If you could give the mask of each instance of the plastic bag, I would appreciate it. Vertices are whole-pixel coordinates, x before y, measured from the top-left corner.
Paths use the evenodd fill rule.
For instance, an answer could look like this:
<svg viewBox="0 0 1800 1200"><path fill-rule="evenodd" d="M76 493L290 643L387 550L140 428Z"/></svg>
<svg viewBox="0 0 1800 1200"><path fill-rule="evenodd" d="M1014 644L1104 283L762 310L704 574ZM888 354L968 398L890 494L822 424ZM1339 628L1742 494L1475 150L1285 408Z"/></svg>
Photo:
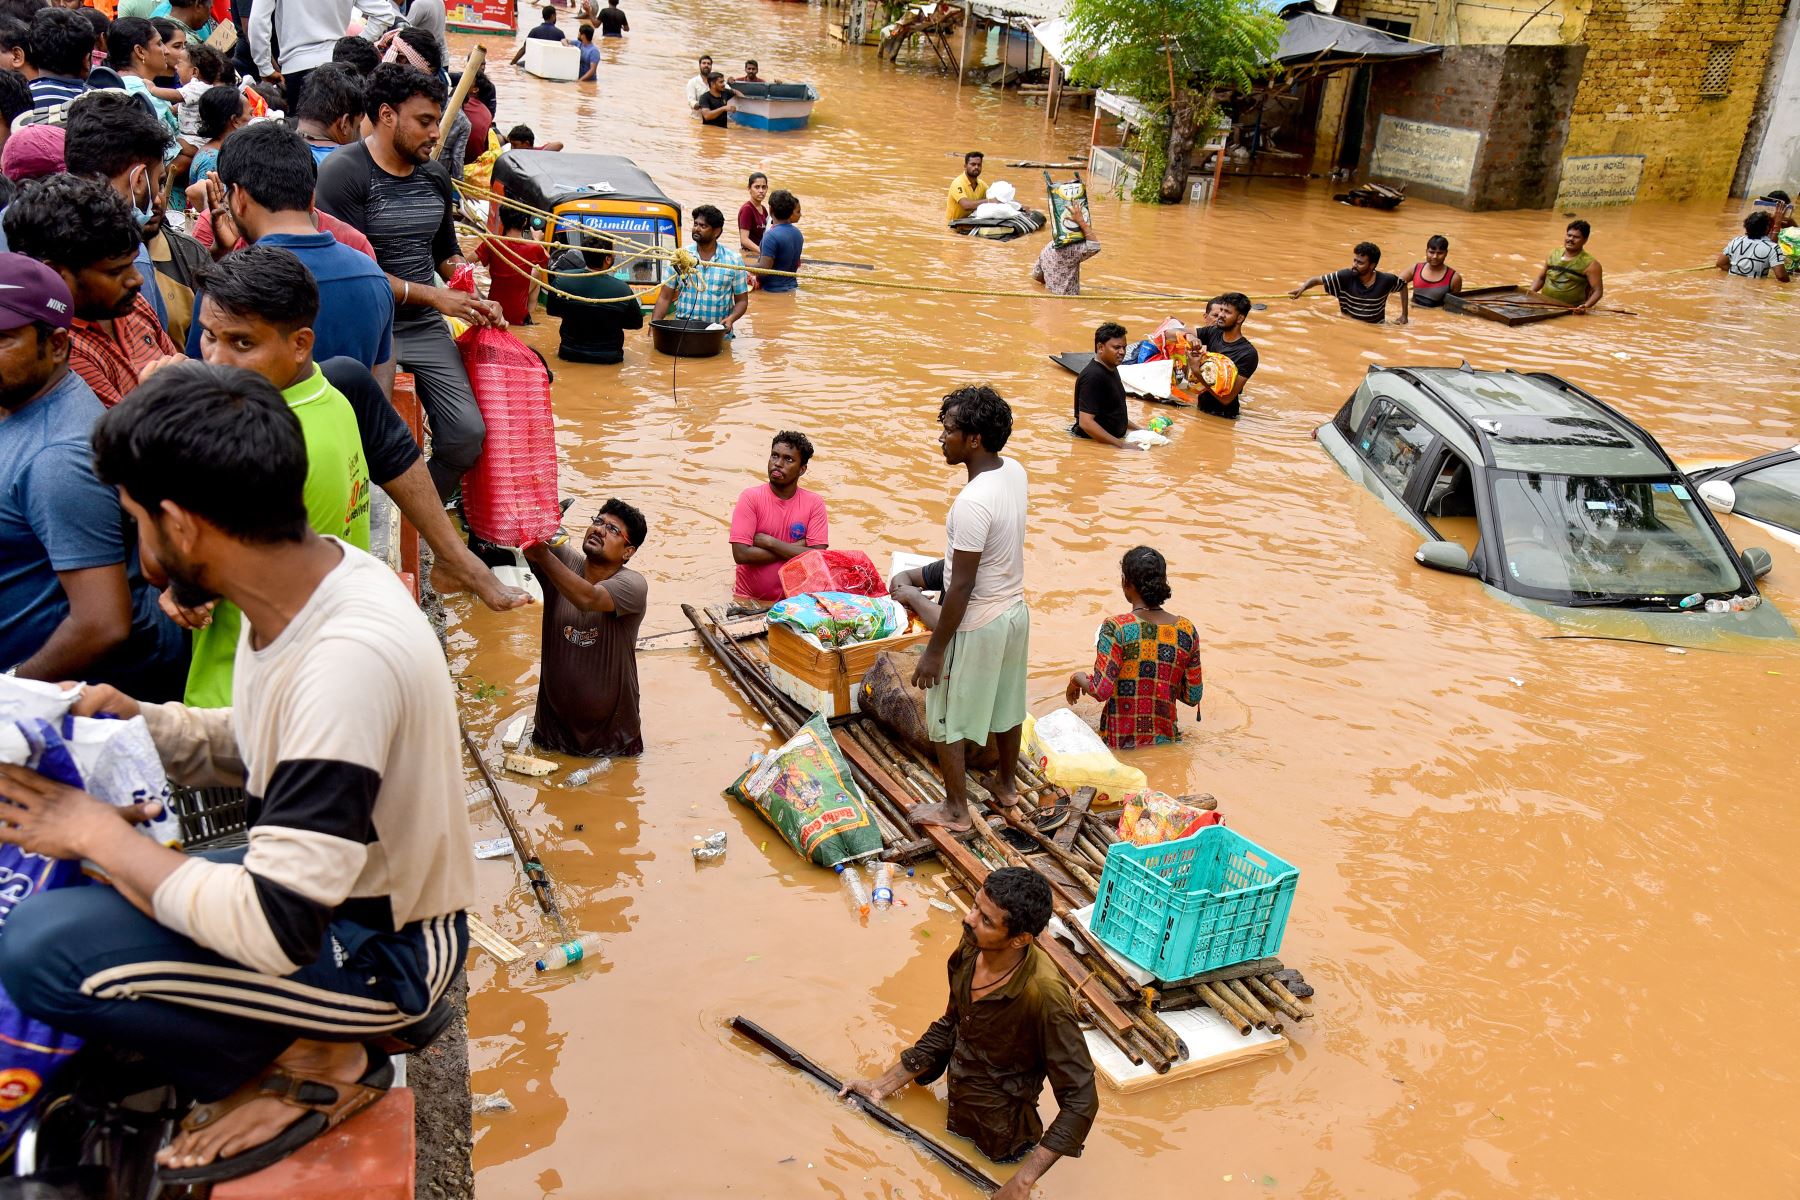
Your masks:
<svg viewBox="0 0 1800 1200"><path fill-rule="evenodd" d="M886 596L889 590L876 567L864 552L822 549L808 551L784 563L778 572L784 596L792 597L808 593L836 592L867 596Z"/></svg>
<svg viewBox="0 0 1800 1200"><path fill-rule="evenodd" d="M1044 177L1048 192L1053 246L1060 247L1086 242L1086 237L1074 219L1073 212L1078 209L1084 220L1089 217L1085 185L1079 177L1060 184L1053 181L1048 171L1044 171Z"/></svg>
<svg viewBox="0 0 1800 1200"><path fill-rule="evenodd" d="M883 848L882 838L823 715L815 714L791 739L755 763L726 790L725 795L756 807L796 852L825 868L874 854Z"/></svg>
<svg viewBox="0 0 1800 1200"><path fill-rule="evenodd" d="M872 718L893 738L931 759L936 756L927 725L924 692L910 683L923 649L879 652L859 685L859 711ZM989 770L998 765L998 753L996 741L991 737L987 744L977 749L966 749L966 766L972 770Z"/></svg>
<svg viewBox="0 0 1800 1200"><path fill-rule="evenodd" d="M883 639L907 628L906 612L897 602L885 596L877 598L837 592L798 595L778 602L767 613L767 620L810 635L824 648L834 648Z"/></svg>
<svg viewBox="0 0 1800 1200"><path fill-rule="evenodd" d="M1209 825L1222 824L1224 820L1216 810L1185 798L1178 799L1153 789L1129 793L1124 797L1118 832L1121 840L1139 846L1159 844L1188 836Z"/></svg>
<svg viewBox="0 0 1800 1200"><path fill-rule="evenodd" d="M1777 245L1781 252L1786 269L1791 273L1800 271L1800 227L1792 227L1781 230L1777 238Z"/></svg>
<svg viewBox="0 0 1800 1200"><path fill-rule="evenodd" d="M549 369L540 356L508 331L474 326L456 336L465 369L487 430L481 455L462 481L464 517L474 536L500 546L515 547L552 537L561 526ZM473 266L465 263L456 269L449 284L453 290L475 293Z"/></svg>
<svg viewBox="0 0 1800 1200"><path fill-rule="evenodd" d="M1071 792L1086 785L1095 789L1094 808L1117 806L1128 793L1145 789L1148 781L1142 771L1121 763L1095 732L1077 713L1061 707L1040 720L1026 715L1023 737L1025 750L1049 781Z"/></svg>

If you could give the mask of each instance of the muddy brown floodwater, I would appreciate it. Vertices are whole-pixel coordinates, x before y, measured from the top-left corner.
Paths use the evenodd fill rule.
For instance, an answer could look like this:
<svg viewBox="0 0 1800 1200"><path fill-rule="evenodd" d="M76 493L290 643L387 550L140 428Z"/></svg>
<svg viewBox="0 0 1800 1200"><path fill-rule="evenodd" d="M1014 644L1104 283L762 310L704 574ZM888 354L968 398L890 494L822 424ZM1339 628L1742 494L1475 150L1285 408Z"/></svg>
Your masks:
<svg viewBox="0 0 1800 1200"><path fill-rule="evenodd" d="M1641 205L1592 213L1610 302L1636 311L1515 329L1430 311L1405 328L1352 325L1323 300L1273 301L1246 326L1263 359L1238 424L1177 412L1174 446L1152 455L1117 453L1066 436L1072 380L1044 356L1089 345L1098 320L1121 319L1136 337L1170 312L1192 319L1199 305L970 297L828 286L757 298L728 355L679 365L634 339L622 369L556 365L563 490L582 515L613 494L646 510L651 535L634 562L652 585L646 633L682 627L679 603L717 603L730 592L726 521L738 490L759 480L772 430L806 429L819 447L807 482L826 496L837 547L937 549L953 481L934 444L938 397L963 382L990 381L1014 406L1014 453L1033 479L1027 586L1034 618L1030 702L1043 713L1089 656L1095 621L1118 608L1117 556L1141 541L1166 553L1178 611L1204 631L1205 719L1180 744L1131 756L1163 790L1214 792L1235 828L1299 865L1302 877L1282 956L1318 987L1317 1012L1285 1055L1124 1099L1108 1090L1084 1158L1057 1166L1040 1195L1561 1196L1784 1194L1800 1174L1790 1110L1800 1054L1791 1014L1800 814L1793 779L1800 658L1787 646L1732 653L1549 638L1555 627L1411 561L1417 538L1333 466L1311 437L1372 363L1550 368L1623 407L1683 460L1742 457L1795 442L1800 290L1694 272L1738 229L1736 204ZM840 1073L876 1073L940 1011L957 921L919 901L859 928L833 885L720 790L771 736L700 649L641 655L647 752L576 791L503 784L542 851L572 925L605 939L597 962L546 976L471 955L474 1090L506 1090L517 1111L475 1120L481 1195L968 1197L967 1187L723 1029L732 1014L749 1015ZM753 168L802 196L809 254L878 264L877 279L1020 291L1041 240L977 245L943 229L942 198L964 148L987 149L990 174L1037 195L1037 175L1003 163L1084 154L1085 113L1047 134L1040 109L827 39L820 8L755 0L632 1L630 37L604 44L600 88L547 84L497 66L502 129L522 120L572 148L631 156L686 208L706 201L733 215ZM1212 211L1094 202L1103 253L1085 268L1088 289L1281 293L1373 238L1401 270L1441 231L1470 285L1524 282L1562 233L1558 213L1467 214L1414 200L1390 215L1333 205L1323 185L1234 181ZM536 689L538 616L494 615L455 598L449 647L471 725L489 746ZM823 95L810 130L789 135L697 128L681 96L697 51L816 85ZM482 863L479 915L528 947L548 936L512 864ZM1771 600L1800 620L1800 556L1774 548ZM912 1088L896 1104L912 1121L941 1130L942 1099ZM731 834L723 862L695 866L691 839L718 828ZM481 837L501 832L490 807L475 807ZM523 332L551 354L553 326Z"/></svg>

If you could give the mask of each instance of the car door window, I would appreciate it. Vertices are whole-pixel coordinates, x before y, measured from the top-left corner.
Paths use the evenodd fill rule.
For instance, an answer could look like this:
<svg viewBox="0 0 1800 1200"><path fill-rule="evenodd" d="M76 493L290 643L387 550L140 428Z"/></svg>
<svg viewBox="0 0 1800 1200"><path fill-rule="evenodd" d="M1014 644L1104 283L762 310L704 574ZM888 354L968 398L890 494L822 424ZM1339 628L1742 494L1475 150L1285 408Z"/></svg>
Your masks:
<svg viewBox="0 0 1800 1200"><path fill-rule="evenodd" d="M1385 401L1361 443L1364 455L1396 496L1404 497L1409 483L1422 466L1424 454L1432 439L1432 431L1414 416L1390 401Z"/></svg>
<svg viewBox="0 0 1800 1200"><path fill-rule="evenodd" d="M1739 477L1733 484L1736 494L1734 512L1800 533L1800 460L1772 465Z"/></svg>

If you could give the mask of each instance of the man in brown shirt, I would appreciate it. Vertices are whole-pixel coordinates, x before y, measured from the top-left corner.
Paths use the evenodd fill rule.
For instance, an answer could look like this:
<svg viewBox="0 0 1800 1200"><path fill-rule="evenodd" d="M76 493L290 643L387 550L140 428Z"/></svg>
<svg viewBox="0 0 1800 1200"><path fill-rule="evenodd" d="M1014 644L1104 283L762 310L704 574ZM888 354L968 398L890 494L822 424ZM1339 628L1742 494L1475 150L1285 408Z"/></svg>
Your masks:
<svg viewBox="0 0 1800 1200"><path fill-rule="evenodd" d="M634 648L648 596L645 578L626 566L648 533L645 519L637 509L615 498L602 505L579 548L569 542L557 547L537 541L522 550L544 588L541 679L536 708L534 742L545 749L578 756L638 755L643 749Z"/></svg>
<svg viewBox="0 0 1800 1200"><path fill-rule="evenodd" d="M1065 980L1034 942L1052 914L1050 886L1039 874L1020 866L992 871L966 920L963 942L948 961L950 996L946 1012L881 1078L849 1082L841 1094L859 1093L878 1103L910 1082L930 1083L948 1069L948 1130L972 1140L985 1156L997 1162L1025 1161L993 1200L1026 1200L1040 1176L1061 1157L1078 1157L1099 1109L1094 1071ZM1047 1077L1059 1104L1059 1115L1046 1132L1037 1113L1037 1101Z"/></svg>

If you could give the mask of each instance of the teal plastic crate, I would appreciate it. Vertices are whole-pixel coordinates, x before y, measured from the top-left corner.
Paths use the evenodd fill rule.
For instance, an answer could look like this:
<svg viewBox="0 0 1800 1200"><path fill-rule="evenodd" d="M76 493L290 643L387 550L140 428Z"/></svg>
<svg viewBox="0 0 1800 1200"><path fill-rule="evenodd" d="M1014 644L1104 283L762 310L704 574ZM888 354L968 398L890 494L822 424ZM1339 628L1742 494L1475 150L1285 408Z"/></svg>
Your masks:
<svg viewBox="0 0 1800 1200"><path fill-rule="evenodd" d="M1143 847L1118 842L1109 849L1091 924L1092 931L1108 946L1161 980L1172 981L1278 953L1300 874L1296 868L1224 826L1209 826L1184 839Z"/></svg>

